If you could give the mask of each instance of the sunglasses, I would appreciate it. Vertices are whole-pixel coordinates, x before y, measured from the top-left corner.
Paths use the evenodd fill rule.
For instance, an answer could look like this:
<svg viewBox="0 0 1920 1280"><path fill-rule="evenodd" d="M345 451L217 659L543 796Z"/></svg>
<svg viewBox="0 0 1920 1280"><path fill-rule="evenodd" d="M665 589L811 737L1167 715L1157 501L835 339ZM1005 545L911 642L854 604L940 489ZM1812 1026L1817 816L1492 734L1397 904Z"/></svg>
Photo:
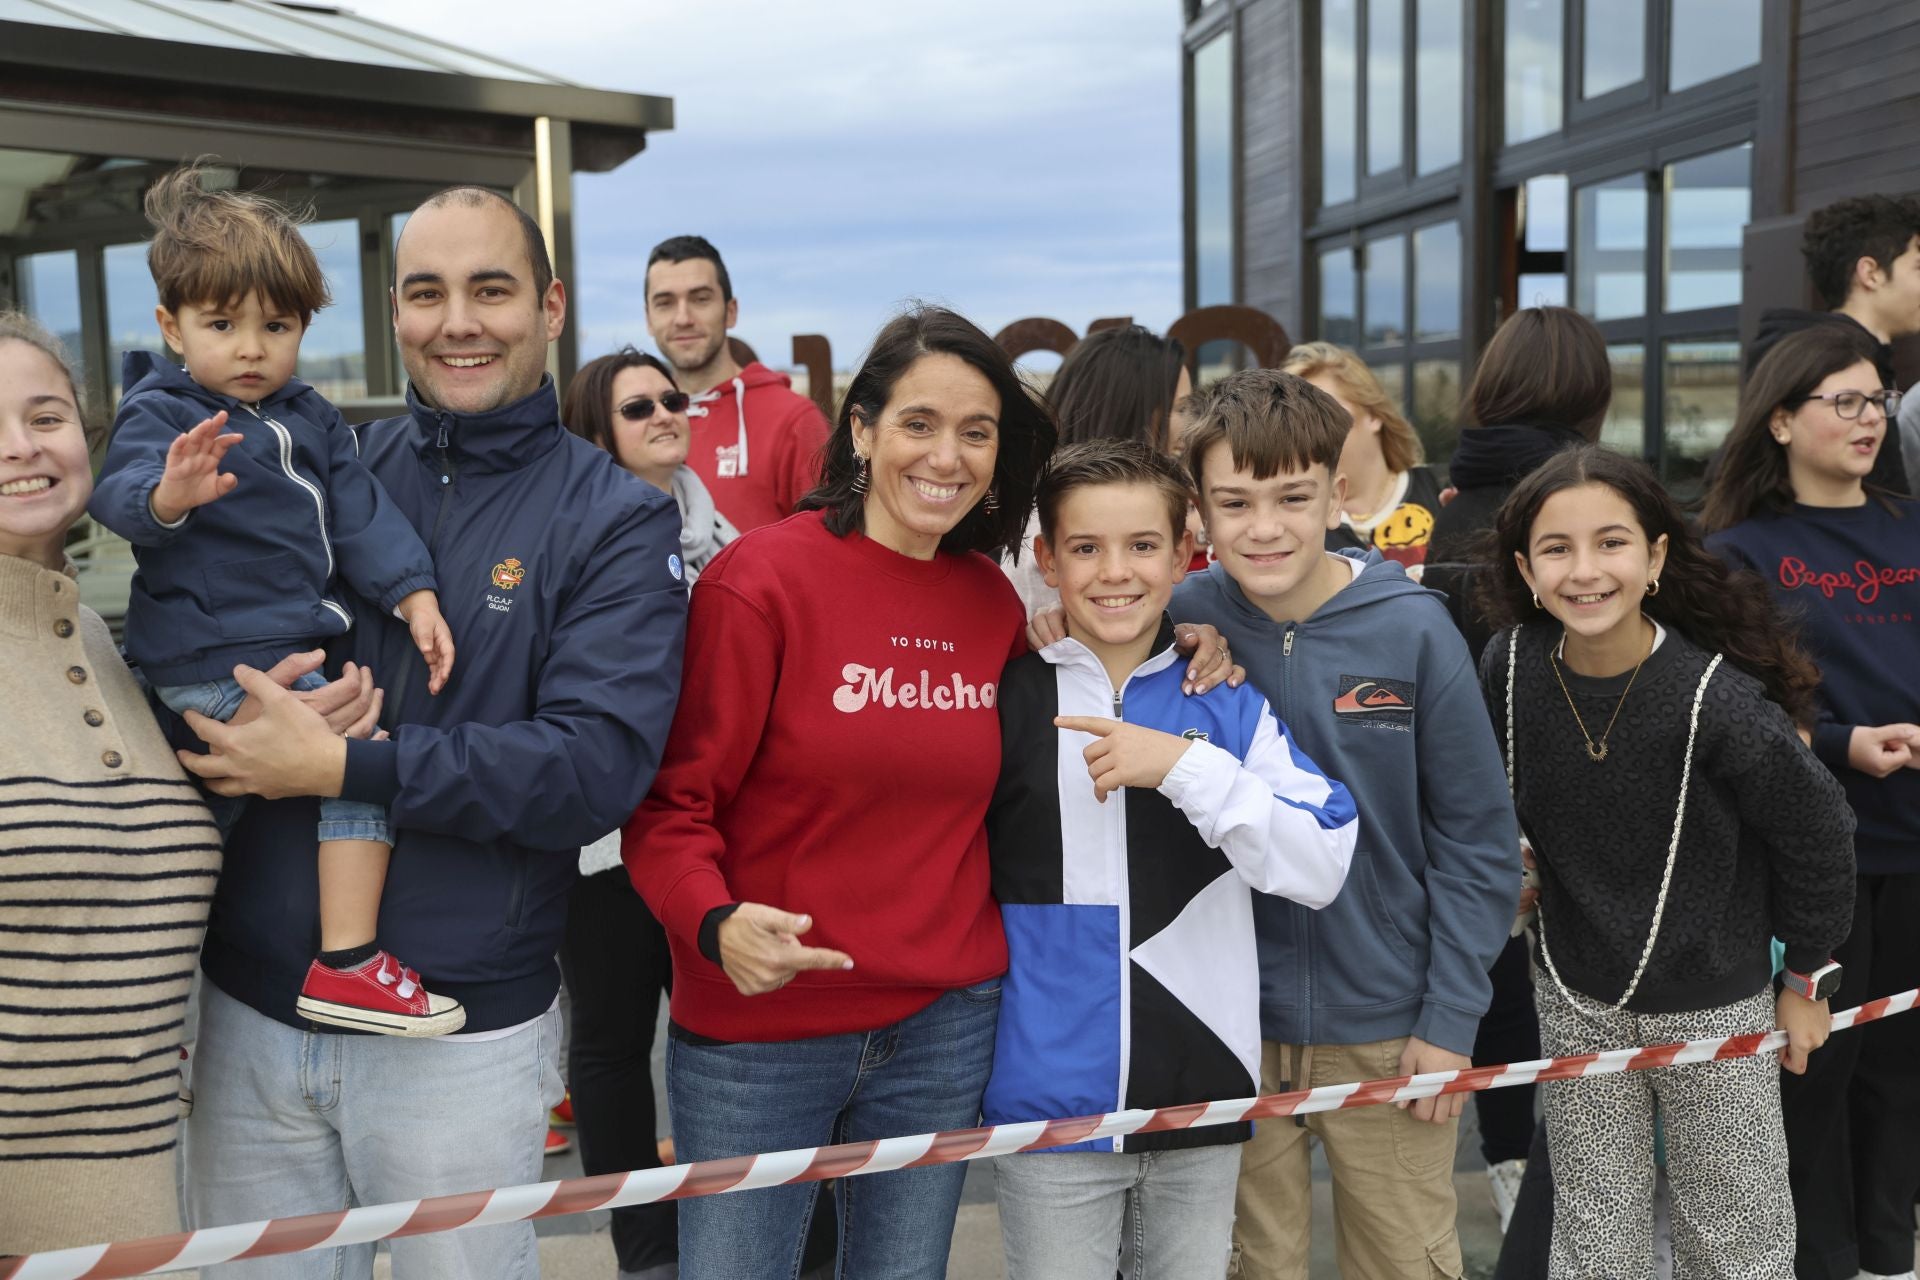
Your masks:
<svg viewBox="0 0 1920 1280"><path fill-rule="evenodd" d="M618 409L620 416L628 422L648 421L654 414L656 405L655 399L643 397L623 403ZM658 404L672 414L685 412L690 403L690 395L675 390L660 397Z"/></svg>

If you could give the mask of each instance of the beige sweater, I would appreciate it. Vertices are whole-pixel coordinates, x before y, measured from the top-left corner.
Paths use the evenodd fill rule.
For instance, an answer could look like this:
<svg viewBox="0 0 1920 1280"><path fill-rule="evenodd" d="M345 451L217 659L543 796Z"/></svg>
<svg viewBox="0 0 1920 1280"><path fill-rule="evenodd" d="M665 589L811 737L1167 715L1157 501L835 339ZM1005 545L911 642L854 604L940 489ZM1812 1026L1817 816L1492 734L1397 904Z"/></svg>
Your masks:
<svg viewBox="0 0 1920 1280"><path fill-rule="evenodd" d="M174 1148L180 1113L180 1046L187 999L220 861L220 839L198 794L174 757L99 616L81 606L73 579L29 561L0 554L0 697L9 721L0 739L0 1256L178 1230Z"/></svg>

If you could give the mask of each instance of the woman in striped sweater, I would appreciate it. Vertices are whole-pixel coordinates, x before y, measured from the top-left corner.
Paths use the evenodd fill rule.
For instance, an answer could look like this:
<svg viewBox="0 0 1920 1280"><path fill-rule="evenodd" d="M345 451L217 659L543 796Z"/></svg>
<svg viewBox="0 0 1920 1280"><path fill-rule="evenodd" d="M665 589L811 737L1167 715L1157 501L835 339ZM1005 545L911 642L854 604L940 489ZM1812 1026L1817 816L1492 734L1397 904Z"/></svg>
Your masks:
<svg viewBox="0 0 1920 1280"><path fill-rule="evenodd" d="M51 339L22 317L0 313L0 696L9 710L10 731L0 737L0 1256L178 1229L173 1146L181 1110L180 1047L189 988L220 858L219 838L198 792L182 772L99 616L81 605L63 539L92 492L88 448L73 382Z"/></svg>

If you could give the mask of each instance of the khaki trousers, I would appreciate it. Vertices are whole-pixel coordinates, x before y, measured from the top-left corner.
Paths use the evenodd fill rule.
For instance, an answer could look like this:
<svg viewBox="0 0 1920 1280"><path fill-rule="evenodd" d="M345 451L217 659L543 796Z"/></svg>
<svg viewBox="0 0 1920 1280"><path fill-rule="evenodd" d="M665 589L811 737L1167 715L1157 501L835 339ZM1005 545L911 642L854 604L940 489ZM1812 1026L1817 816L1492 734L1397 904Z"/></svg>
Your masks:
<svg viewBox="0 0 1920 1280"><path fill-rule="evenodd" d="M1237 1191L1233 1258L1228 1275L1243 1280L1307 1280L1311 1214L1310 1136L1318 1136L1331 1166L1338 1265L1344 1280L1457 1280L1464 1272L1455 1226L1456 1200L1452 1177L1458 1122L1422 1123L1390 1103L1302 1117L1258 1121L1253 1139L1244 1147ZM1405 1038L1364 1044L1300 1046L1262 1043L1262 1093L1397 1076Z"/></svg>

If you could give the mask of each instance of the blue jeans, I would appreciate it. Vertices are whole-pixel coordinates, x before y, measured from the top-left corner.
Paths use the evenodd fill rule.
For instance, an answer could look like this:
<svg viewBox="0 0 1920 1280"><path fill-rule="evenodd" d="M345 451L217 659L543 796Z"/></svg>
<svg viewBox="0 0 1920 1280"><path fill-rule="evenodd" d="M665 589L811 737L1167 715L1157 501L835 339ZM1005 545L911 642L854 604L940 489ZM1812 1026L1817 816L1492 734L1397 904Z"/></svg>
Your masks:
<svg viewBox="0 0 1920 1280"><path fill-rule="evenodd" d="M682 1162L909 1135L975 1125L993 1054L1001 983L997 980L949 992L912 1017L874 1031L781 1042L713 1044L675 1036L668 1045L667 1084L676 1152ZM944 1276L966 1166L954 1164L842 1178L835 1183L842 1239L835 1274L843 1280ZM798 1276L817 1188L811 1183L685 1199L679 1204L680 1280L791 1280Z"/></svg>
<svg viewBox="0 0 1920 1280"><path fill-rule="evenodd" d="M1241 1147L1240 1143L1178 1150L1141 1152L1058 1152L1004 1156L993 1161L1008 1280L1113 1280L1121 1250L1124 1209L1131 1237L1132 1275L1160 1280L1216 1280L1225 1275L1231 1246Z"/></svg>
<svg viewBox="0 0 1920 1280"><path fill-rule="evenodd" d="M333 798L321 798L317 840L368 840L393 845L385 808L367 803ZM223 723L229 721L244 701L247 693L230 677L190 685L156 686L154 691L164 704L176 712L192 711ZM224 836L238 822L248 798L219 796L208 792L205 796L213 817ZM291 687L298 692L321 688L327 681L317 670L297 679Z"/></svg>
<svg viewBox="0 0 1920 1280"><path fill-rule="evenodd" d="M194 1104L186 1126L184 1199L189 1223L196 1228L540 1182L548 1110L564 1096L559 1074L560 1021L557 1005L533 1024L503 1038L486 1041L315 1033L278 1023L203 981L191 1076ZM531 1280L540 1273L533 1226L522 1222L393 1239L390 1243L395 1280ZM224 1264L217 1273L225 1280L364 1280L372 1274L375 1245L365 1244Z"/></svg>

